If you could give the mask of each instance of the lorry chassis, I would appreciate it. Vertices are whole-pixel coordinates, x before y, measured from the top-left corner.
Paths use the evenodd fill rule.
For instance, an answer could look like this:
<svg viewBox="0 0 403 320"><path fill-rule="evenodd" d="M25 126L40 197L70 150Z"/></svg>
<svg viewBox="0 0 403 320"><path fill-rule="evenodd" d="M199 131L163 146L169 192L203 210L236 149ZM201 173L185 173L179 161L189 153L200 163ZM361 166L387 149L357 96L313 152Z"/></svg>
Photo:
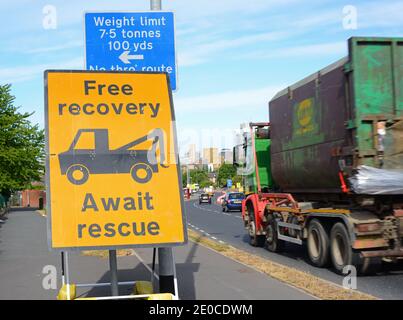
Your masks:
<svg viewBox="0 0 403 320"><path fill-rule="evenodd" d="M250 244L254 246L265 246L269 251L278 252L285 250L285 243L290 242L297 245L307 244L308 253L311 263L318 267L326 267L332 264L336 272L342 274L346 272L346 267L354 266L359 273L364 274L370 272L377 263L383 258L394 260L403 257L402 239L403 235L403 207L397 207L381 216L362 208L357 210L334 207L319 208L310 202L298 202L290 193L265 193L259 192L248 195L242 203L242 217L250 238Z"/></svg>

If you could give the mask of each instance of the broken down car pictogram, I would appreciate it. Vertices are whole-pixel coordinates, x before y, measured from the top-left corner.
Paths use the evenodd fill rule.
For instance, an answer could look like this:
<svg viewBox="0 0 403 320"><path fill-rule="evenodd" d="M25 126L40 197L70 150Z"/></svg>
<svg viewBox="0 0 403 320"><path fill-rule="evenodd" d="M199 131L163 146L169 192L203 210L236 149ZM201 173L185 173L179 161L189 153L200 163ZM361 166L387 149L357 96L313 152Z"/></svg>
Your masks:
<svg viewBox="0 0 403 320"><path fill-rule="evenodd" d="M152 131L148 134L137 139L123 146L113 150L109 149L109 136L108 129L79 129L73 141L68 150L59 154L58 156L62 175L66 175L71 184L82 185L89 179L90 174L115 174L130 173L133 180L140 184L144 184L150 181L154 173L158 172L159 166L166 168L165 161L165 155L163 131L158 128ZM94 148L90 149L83 149L76 147L84 133L88 133L93 134ZM148 140L152 140L152 145L150 149L146 150L132 150L130 149ZM157 149L159 146L159 163L157 160Z"/></svg>

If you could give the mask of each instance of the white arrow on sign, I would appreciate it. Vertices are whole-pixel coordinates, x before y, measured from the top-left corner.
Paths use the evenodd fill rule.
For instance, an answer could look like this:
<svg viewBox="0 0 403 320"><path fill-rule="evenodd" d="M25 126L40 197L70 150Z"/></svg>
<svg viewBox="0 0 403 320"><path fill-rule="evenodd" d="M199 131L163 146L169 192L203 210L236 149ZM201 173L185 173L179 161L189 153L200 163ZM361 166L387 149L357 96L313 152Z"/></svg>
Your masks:
<svg viewBox="0 0 403 320"><path fill-rule="evenodd" d="M131 63L130 60L142 60L144 59L144 55L130 55L130 51L125 51L120 54L119 58L122 62L126 64L130 64Z"/></svg>

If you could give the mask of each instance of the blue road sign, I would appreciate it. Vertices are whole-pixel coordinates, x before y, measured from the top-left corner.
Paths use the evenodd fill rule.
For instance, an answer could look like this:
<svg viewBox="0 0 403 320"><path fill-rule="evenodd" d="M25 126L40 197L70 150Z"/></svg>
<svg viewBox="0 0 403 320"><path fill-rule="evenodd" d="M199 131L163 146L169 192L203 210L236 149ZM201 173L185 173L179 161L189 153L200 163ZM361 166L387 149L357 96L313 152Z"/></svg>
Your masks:
<svg viewBox="0 0 403 320"><path fill-rule="evenodd" d="M85 13L85 46L86 68L88 70L144 71L161 71L169 73L171 89L176 91L176 77L177 79L175 52L174 29L174 16L172 12L151 12Z"/></svg>
<svg viewBox="0 0 403 320"><path fill-rule="evenodd" d="M231 179L227 179L227 187L230 188L232 187L232 180Z"/></svg>

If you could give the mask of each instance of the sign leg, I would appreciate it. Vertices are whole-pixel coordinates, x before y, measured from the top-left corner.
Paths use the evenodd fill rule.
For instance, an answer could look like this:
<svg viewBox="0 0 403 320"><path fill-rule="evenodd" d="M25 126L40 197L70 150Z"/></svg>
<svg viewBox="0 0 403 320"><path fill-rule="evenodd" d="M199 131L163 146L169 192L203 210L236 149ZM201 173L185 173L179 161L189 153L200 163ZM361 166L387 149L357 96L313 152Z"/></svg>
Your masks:
<svg viewBox="0 0 403 320"><path fill-rule="evenodd" d="M67 300L70 300L71 296L70 287L70 282L69 265L69 259L68 252L64 252L64 256L63 254L64 260L64 264L65 280L67 287Z"/></svg>
<svg viewBox="0 0 403 320"><path fill-rule="evenodd" d="M65 283L65 264L64 253L62 250L61 255L61 267L62 283L62 287Z"/></svg>
<svg viewBox="0 0 403 320"><path fill-rule="evenodd" d="M119 295L118 282L117 265L117 261L116 250L109 250L109 260L111 279L111 292L112 296L117 296Z"/></svg>
<svg viewBox="0 0 403 320"><path fill-rule="evenodd" d="M175 288L174 279L175 270L174 272L174 262L173 257L172 248L158 248L158 253L159 275L159 283L160 293L171 293L176 296Z"/></svg>

